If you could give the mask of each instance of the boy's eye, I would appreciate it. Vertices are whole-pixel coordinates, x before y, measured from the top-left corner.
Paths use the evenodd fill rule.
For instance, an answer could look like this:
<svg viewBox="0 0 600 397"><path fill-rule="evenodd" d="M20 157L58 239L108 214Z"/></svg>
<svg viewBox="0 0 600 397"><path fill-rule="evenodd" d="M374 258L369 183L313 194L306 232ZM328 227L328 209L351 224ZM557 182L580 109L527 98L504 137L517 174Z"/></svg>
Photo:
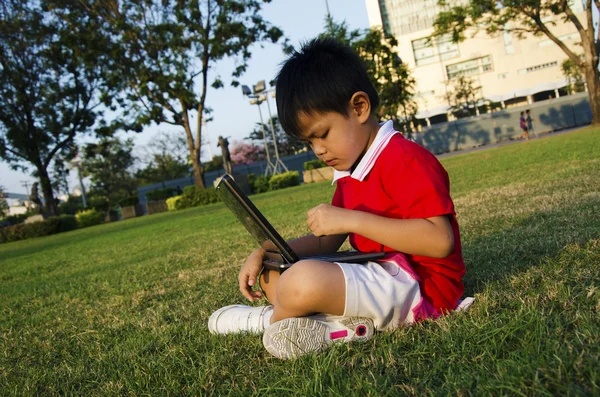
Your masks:
<svg viewBox="0 0 600 397"><path fill-rule="evenodd" d="M324 139L328 136L329 130L327 130L324 134L319 137L320 139Z"/></svg>

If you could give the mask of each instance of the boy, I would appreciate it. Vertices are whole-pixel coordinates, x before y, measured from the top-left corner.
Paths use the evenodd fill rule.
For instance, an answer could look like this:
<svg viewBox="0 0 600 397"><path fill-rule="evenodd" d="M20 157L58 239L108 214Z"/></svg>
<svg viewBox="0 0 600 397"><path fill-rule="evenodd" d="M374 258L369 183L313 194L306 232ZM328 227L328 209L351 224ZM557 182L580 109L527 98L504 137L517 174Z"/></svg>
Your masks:
<svg viewBox="0 0 600 397"><path fill-rule="evenodd" d="M248 257L239 274L239 289L250 302L266 296L272 306L254 307L235 305L220 309L209 318L209 330L214 333L263 332L263 343L269 352L280 358L290 358L325 348L335 341L367 340L375 329L386 330L450 312L456 308L463 291L462 277L464 270L458 225L449 192L449 181L445 170L433 155L393 130L392 121L380 125L374 115L379 100L361 59L349 48L331 39L316 39L306 44L285 62L277 78L277 106L280 122L285 132L307 142L318 157L335 169L334 177L337 187L331 204L322 204L308 211L307 224L313 233L288 242L299 255L336 252L349 235L351 245L360 252L388 252L384 260L361 265L307 260L298 262L282 273L262 269L263 249L257 249ZM260 282L262 292L253 290L261 269Z"/></svg>

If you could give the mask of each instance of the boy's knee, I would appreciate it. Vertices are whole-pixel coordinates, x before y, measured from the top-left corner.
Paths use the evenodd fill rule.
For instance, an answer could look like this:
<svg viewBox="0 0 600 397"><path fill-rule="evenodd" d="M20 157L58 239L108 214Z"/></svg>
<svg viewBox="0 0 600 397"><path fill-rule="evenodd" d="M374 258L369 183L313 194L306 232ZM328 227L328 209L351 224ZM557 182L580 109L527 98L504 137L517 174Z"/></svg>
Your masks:
<svg viewBox="0 0 600 397"><path fill-rule="evenodd" d="M303 306L318 295L319 290L323 287L322 283L325 281L322 276L322 268L323 264L312 260L303 260L296 263L285 272L281 276L278 281L277 290L277 301L289 309L295 308L297 306Z"/></svg>

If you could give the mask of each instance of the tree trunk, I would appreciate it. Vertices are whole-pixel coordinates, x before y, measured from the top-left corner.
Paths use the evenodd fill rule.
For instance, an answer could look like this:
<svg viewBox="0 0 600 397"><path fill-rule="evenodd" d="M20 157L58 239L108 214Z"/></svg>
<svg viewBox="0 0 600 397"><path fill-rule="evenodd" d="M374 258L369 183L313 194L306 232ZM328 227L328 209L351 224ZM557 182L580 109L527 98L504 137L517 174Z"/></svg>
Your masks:
<svg viewBox="0 0 600 397"><path fill-rule="evenodd" d="M44 209L47 214L51 216L54 216L58 215L58 209L54 199L52 186L46 169L42 166L36 166L39 174L39 178L44 198Z"/></svg>
<svg viewBox="0 0 600 397"><path fill-rule="evenodd" d="M588 91L591 110L592 116L592 125L600 125L600 82L599 77L598 70L591 65L584 65L584 69Z"/></svg>
<svg viewBox="0 0 600 397"><path fill-rule="evenodd" d="M200 155L199 150L194 149L191 158L194 176L195 185L199 188L205 188L206 186L204 178L204 168L200 161Z"/></svg>

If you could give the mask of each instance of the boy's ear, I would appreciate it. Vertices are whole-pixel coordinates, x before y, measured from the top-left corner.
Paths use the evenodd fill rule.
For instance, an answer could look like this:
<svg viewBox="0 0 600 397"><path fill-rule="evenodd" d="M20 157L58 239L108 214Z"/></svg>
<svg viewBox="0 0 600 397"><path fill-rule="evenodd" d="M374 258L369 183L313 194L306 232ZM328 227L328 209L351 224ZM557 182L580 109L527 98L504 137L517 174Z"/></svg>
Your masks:
<svg viewBox="0 0 600 397"><path fill-rule="evenodd" d="M362 91L354 93L350 101L351 110L353 113L359 120L362 123L366 122L370 115L371 111L371 107L369 95Z"/></svg>

